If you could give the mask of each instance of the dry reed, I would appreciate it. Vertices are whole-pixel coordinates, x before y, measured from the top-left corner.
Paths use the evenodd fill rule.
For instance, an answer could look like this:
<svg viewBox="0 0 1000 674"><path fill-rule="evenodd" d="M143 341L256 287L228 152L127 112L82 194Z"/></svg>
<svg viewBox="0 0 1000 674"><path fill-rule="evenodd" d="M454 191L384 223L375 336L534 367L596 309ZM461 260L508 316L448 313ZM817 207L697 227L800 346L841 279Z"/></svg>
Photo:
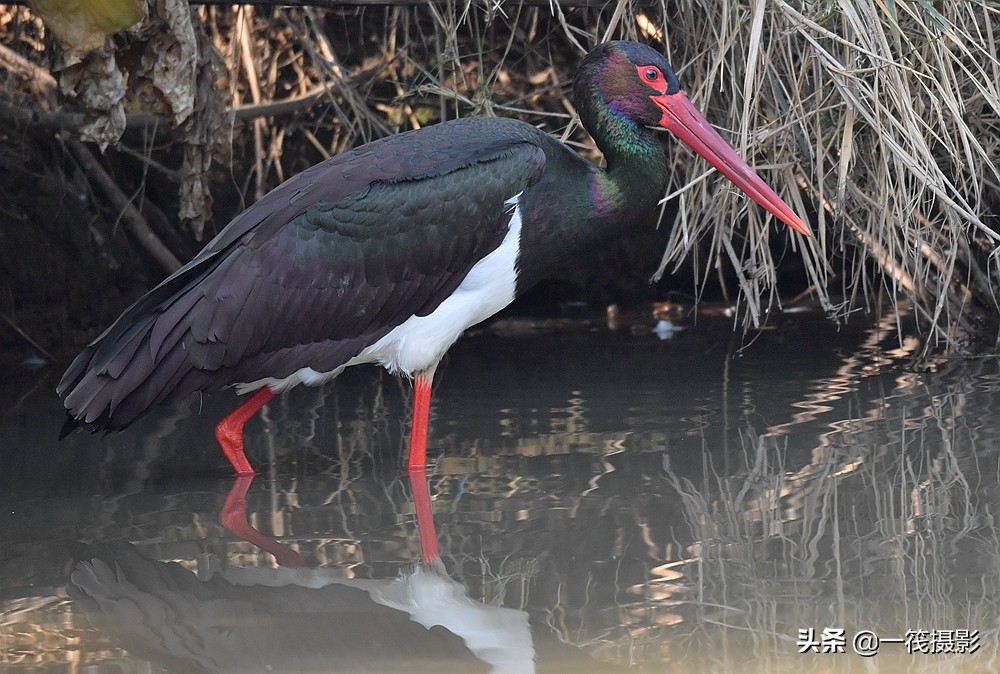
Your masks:
<svg viewBox="0 0 1000 674"><path fill-rule="evenodd" d="M1000 307L992 287L997 261L996 207L1000 196L1000 173L997 169L1000 67L996 39L1000 10L986 0L960 3L766 0L637 4L620 1L603 9L446 1L414 7L373 6L330 9L207 6L194 9L197 28L223 57L214 73L232 111L232 181L251 202L277 182L319 160L379 136L457 116L484 114L517 116L540 125L595 157L591 140L573 123L568 87L575 65L588 47L607 38L640 39L664 50L694 101L794 208L813 222L815 236L808 239L785 233L678 144L667 146L676 158L669 198L680 206L656 277L685 263L695 268L695 295L726 275L736 280L738 315L744 326L757 326L788 297L808 288L832 318L843 320L854 311L875 311L883 299L912 302L933 347L993 349L997 341ZM131 111L120 149L109 150L107 163L125 165L145 156L144 172L169 172L185 133L150 135L148 111ZM44 63L47 56L38 49L39 28L28 10L8 7L0 24L0 48ZM8 120L35 104L28 81L11 70L0 82L13 105L0 110ZM158 203L164 212L200 212L197 204L171 203L138 184L122 187L124 193ZM787 265L805 270L799 287L778 286L778 271ZM32 119L42 126L72 124L41 109ZM236 205L217 209L209 230L224 223Z"/></svg>

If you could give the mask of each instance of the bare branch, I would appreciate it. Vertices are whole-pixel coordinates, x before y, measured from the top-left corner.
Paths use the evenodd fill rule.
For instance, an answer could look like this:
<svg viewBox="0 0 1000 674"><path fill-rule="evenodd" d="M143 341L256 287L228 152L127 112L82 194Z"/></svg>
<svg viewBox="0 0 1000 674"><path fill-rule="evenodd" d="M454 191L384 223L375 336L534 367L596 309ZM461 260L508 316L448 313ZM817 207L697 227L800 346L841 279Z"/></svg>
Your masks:
<svg viewBox="0 0 1000 674"><path fill-rule="evenodd" d="M139 211L126 196L83 143L70 140L67 145L88 177L98 185L120 213L124 223L131 233L142 246L161 266L169 274L181 266L180 262L153 231Z"/></svg>

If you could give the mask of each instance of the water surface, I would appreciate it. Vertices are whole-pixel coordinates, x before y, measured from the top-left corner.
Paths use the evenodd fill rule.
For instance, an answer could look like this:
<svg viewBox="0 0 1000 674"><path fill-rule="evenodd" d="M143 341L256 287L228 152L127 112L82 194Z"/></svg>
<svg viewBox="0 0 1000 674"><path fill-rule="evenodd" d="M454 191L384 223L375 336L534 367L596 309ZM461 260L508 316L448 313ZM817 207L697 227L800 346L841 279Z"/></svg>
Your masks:
<svg viewBox="0 0 1000 674"><path fill-rule="evenodd" d="M994 519L1000 510L1000 367L996 359L917 361L921 343L896 335L897 317L841 330L809 311L773 317L767 329L748 337L733 333L730 318L704 316L664 341L643 324L610 329L601 323L501 324L462 339L439 370L432 415L428 474L412 481L401 469L408 429L409 386L375 369L354 369L326 388L295 390L272 403L247 429L248 456L262 473L249 484L237 484L214 441L212 427L237 399L225 393L161 409L120 434L55 439L63 413L52 391L58 372L24 375L0 394L0 669L13 672L262 671L725 672L996 671L1000 550ZM220 514L244 488L247 521L283 560L220 526ZM863 630L883 639L873 657L857 655L853 639ZM416 511L424 491L433 511L433 531L418 528ZM438 543L440 566L420 563L430 538ZM420 617L439 605L446 618Z"/></svg>

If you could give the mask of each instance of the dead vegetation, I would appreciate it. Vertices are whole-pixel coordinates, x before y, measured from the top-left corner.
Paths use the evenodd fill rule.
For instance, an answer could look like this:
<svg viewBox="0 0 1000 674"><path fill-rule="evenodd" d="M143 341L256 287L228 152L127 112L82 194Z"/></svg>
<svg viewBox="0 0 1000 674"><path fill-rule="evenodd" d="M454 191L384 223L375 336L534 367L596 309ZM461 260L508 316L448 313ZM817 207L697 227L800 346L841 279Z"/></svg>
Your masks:
<svg viewBox="0 0 1000 674"><path fill-rule="evenodd" d="M1000 138L1000 64L995 36L1000 14L992 3L857 2L770 0L612 4L605 7L527 6L512 2L277 8L262 6L187 6L179 0L155 0L142 22L104 41L104 46L65 68L67 52L26 7L0 4L0 211L0 260L7 278L0 285L0 314L42 344L70 344L114 316L98 310L79 325L72 317L94 302L93 289L114 287L111 314L122 308L117 293L130 297L187 257L237 211L289 176L326 157L380 136L454 117L484 114L522 117L594 155L590 139L573 123L568 84L581 55L596 42L612 38L640 39L664 50L693 100L792 206L814 224L814 238L791 237L675 143L666 145L676 160L668 199L678 206L657 276L689 266L696 296L717 285L730 291L744 325L758 325L787 298L809 290L835 320L877 308L883 300L913 302L932 348L994 350L1000 317L995 291ZM796 268L794 286L779 282L779 270Z"/></svg>

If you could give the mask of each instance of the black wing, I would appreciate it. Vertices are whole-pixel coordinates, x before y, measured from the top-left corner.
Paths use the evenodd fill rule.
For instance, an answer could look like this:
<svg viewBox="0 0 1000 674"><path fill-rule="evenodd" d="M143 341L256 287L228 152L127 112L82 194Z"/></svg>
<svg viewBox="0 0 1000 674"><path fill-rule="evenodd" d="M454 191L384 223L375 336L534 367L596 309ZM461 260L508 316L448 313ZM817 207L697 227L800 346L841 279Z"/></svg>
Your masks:
<svg viewBox="0 0 1000 674"><path fill-rule="evenodd" d="M124 427L155 403L174 401L197 390L210 390L269 377L283 378L306 366L325 373L338 367L411 316L428 314L459 285L474 264L499 245L507 231L511 212L503 203L536 181L545 167L545 154L536 142L540 133L531 126L508 120L470 118L384 139L324 162L290 179L237 217L195 258L139 300L75 359L57 388L72 418L93 430Z"/></svg>

